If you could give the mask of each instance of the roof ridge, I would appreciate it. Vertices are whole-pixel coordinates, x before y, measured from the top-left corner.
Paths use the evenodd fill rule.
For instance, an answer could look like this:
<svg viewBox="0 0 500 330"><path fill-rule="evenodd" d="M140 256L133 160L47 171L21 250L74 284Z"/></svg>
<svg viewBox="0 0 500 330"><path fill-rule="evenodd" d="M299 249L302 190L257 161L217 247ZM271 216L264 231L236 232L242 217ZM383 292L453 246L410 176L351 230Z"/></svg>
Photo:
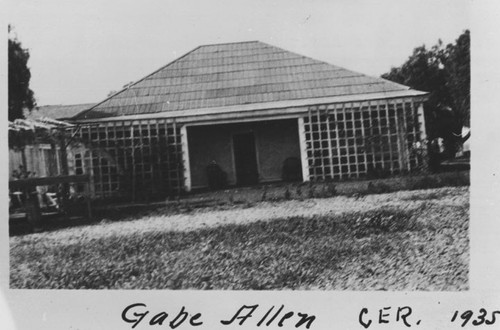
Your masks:
<svg viewBox="0 0 500 330"><path fill-rule="evenodd" d="M210 44L206 44L198 46L198 48L205 47L215 46L228 45L238 44L253 43L261 43L265 44L265 43L259 40L248 40L250 41L245 41L227 42Z"/></svg>

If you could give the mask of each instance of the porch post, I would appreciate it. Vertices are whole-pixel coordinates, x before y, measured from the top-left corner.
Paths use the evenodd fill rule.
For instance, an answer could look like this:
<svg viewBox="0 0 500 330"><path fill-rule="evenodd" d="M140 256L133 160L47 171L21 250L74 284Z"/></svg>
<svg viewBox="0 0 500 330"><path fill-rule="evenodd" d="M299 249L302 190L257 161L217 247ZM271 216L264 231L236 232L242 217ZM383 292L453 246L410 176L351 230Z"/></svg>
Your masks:
<svg viewBox="0 0 500 330"><path fill-rule="evenodd" d="M188 142L187 129L186 125L183 125L180 130L181 136L182 157L183 161L183 165L184 185L185 191L188 192L191 190L191 179L190 170L189 153Z"/></svg>
<svg viewBox="0 0 500 330"><path fill-rule="evenodd" d="M310 181L309 170L308 160L307 155L307 144L305 135L304 118L299 116L298 121L298 129L299 139L300 149L301 159L302 173L303 181L305 182Z"/></svg>

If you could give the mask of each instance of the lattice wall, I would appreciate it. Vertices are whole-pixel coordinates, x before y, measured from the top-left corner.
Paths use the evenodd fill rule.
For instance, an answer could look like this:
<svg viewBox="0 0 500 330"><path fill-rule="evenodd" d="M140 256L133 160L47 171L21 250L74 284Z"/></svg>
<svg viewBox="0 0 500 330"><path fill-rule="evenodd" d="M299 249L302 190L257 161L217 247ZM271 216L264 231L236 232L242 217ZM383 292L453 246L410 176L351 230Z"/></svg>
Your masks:
<svg viewBox="0 0 500 330"><path fill-rule="evenodd" d="M134 199L162 197L176 195L182 191L184 184L184 177L180 126L173 121L160 120L128 121L112 122L95 125L83 126L77 131L77 135L85 144L89 150L75 155L75 172L91 171L93 179L93 193L95 197L129 196Z"/></svg>
<svg viewBox="0 0 500 330"><path fill-rule="evenodd" d="M418 105L411 100L386 100L356 103L333 104L310 107L308 113L304 118L304 125L307 159L310 180L357 178L364 176L380 176L412 171L423 164L421 137L421 126L423 121L418 111Z"/></svg>

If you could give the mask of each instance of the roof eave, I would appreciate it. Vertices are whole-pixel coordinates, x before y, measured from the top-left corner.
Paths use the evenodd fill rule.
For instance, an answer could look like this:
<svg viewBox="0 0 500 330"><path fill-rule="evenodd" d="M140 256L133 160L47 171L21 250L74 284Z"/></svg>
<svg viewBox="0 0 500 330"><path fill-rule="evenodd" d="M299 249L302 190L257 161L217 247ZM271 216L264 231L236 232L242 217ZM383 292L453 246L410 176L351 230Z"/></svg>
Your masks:
<svg viewBox="0 0 500 330"><path fill-rule="evenodd" d="M87 123L128 120L141 120L170 118L184 118L200 116L215 115L246 112L271 109L280 110L315 105L337 103L360 102L384 99L407 98L413 98L417 97L423 101L428 100L428 93L409 89L409 90L362 94L354 95L347 95L327 97L281 101L257 103L220 107L216 107L193 109L155 113L96 118L75 120L71 121L77 123Z"/></svg>

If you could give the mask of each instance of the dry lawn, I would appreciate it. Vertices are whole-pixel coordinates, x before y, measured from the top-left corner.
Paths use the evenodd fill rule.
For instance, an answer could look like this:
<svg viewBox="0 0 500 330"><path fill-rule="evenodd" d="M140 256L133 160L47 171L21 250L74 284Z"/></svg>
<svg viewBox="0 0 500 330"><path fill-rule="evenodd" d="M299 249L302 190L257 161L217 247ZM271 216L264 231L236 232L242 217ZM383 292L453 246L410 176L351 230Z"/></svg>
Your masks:
<svg viewBox="0 0 500 330"><path fill-rule="evenodd" d="M395 290L468 290L469 248L469 187L453 187L351 197L342 196L318 199L296 200L196 209L184 214L172 214L162 209L114 222L105 221L98 224L10 238L10 288L139 289L246 289Z"/></svg>

